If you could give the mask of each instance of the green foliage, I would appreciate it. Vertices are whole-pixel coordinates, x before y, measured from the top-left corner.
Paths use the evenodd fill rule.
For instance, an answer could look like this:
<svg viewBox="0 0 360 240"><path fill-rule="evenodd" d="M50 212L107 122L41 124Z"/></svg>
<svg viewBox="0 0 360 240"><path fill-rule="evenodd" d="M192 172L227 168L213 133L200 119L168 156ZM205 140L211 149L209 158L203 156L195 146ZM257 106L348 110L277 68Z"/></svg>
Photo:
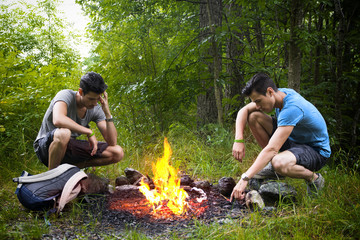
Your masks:
<svg viewBox="0 0 360 240"><path fill-rule="evenodd" d="M31 144L35 138L46 109L52 97L62 88L75 88L74 83L78 81L80 75L79 66L76 61L80 58L73 50L68 47L65 36L61 33L61 21L56 15L54 2L50 1L44 1L40 3L39 8L29 5L25 11L19 8L10 8L6 5L1 4L0 30L1 34L0 41L1 45L0 56L0 80L2 88L0 92L0 122L1 126L0 137L3 146L0 151L3 156L8 154L18 149L20 155L32 150ZM40 14L41 10L46 12L46 17Z"/></svg>
<svg viewBox="0 0 360 240"><path fill-rule="evenodd" d="M202 108L197 101L197 96L204 93L203 82L206 87L212 86L211 75L212 68L203 63L212 58L209 48L212 37L216 40L220 52L222 65L218 83L221 87L223 96L222 103L228 108L224 116L227 122L233 122L234 114L244 103L237 95L226 97L226 89L237 81L247 80L257 71L267 72L275 81L279 87L287 87L288 61L288 47L290 40L290 32L291 4L286 1L224 1L222 10L223 16L222 23L214 30L214 36L205 34L207 27L199 28L199 19L200 6L196 2L167 0L159 1L122 1L116 4L108 1L78 1L91 19L90 32L96 44L92 57L86 60L88 68L100 72L110 85L109 92L114 100L113 105L116 116L122 121L117 126L126 138L130 135L133 141L126 140L125 144L135 144L142 146L143 141L148 141L157 136L159 132L167 131L173 123L178 122L190 128L197 126L197 108ZM348 62L339 76L336 74L339 56L335 56L339 37L335 27L339 25L338 19L331 18L335 7L332 1L304 1L303 10L302 25L295 30L298 37L297 43L302 55L301 92L306 98L315 103L324 116L329 126L329 132L336 146L346 147L349 142L356 147L358 136L347 129L359 132L359 123L353 116L360 107L350 104L357 101L360 84L358 80L359 64L356 44L350 44L348 55L341 57ZM349 42L358 42L355 32L357 21L349 16ZM235 66L234 72L228 71L228 66ZM231 53L229 48L233 45L235 50ZM342 2L347 11L347 2Z"/></svg>

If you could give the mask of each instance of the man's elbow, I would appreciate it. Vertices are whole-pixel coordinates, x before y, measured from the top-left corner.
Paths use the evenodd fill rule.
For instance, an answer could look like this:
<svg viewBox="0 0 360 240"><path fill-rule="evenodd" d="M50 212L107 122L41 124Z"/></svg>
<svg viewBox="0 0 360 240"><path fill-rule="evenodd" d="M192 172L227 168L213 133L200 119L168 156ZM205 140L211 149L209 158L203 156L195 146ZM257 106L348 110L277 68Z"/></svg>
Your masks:
<svg viewBox="0 0 360 240"><path fill-rule="evenodd" d="M61 128L62 127L62 123L60 119L53 119L53 125L58 128Z"/></svg>

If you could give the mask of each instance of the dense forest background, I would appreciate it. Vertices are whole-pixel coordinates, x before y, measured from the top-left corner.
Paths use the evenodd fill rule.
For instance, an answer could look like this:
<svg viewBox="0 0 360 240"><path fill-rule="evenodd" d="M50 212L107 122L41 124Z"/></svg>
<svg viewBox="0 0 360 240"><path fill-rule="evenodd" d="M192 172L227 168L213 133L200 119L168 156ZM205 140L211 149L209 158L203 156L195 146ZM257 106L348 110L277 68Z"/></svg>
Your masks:
<svg viewBox="0 0 360 240"><path fill-rule="evenodd" d="M80 77L87 71L99 72L108 84L111 107L119 134L119 144L125 148L144 148L149 142L173 129L196 132L207 141L222 141L222 137L233 137L234 123L237 111L249 101L241 95L241 89L253 74L261 71L269 74L276 82L278 86L294 88L318 108L327 122L333 153L333 163L359 168L360 67L360 2L347 0L257 0L139 0L133 1L77 0L91 20L88 33L94 43L90 57L81 62L79 53L68 44L69 39L76 37L73 33L65 34L63 30L66 23L58 17L57 2L53 0L38 1L38 6L29 5L24 8L13 8L5 1L1 1L0 33L0 72L1 76L0 105L0 137L2 145L0 154L8 158L14 155L33 153L32 146L48 104L58 90L66 88L77 89Z"/></svg>

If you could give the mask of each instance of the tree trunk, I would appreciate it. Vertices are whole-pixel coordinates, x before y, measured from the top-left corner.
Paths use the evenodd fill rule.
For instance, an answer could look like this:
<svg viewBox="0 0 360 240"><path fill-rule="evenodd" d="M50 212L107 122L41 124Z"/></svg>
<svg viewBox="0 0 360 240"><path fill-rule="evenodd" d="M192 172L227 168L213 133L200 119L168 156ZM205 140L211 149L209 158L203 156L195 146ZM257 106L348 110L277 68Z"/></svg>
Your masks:
<svg viewBox="0 0 360 240"><path fill-rule="evenodd" d="M336 67L334 70L334 80L336 87L334 90L335 101L336 119L338 128L340 133L343 131L342 110L341 107L342 107L343 99L342 95L343 89L342 83L343 67L343 56L345 40L346 22L345 17L342 11L342 6L341 8L340 2L335 1L335 8L334 23L338 18L337 34L336 38L337 42L335 47Z"/></svg>
<svg viewBox="0 0 360 240"><path fill-rule="evenodd" d="M303 19L302 0L292 0L291 3L290 26L290 32L289 53L289 57L288 80L288 87L293 89L299 92L300 90L301 68L301 51L298 45L299 38L297 31L301 29L301 24Z"/></svg>
<svg viewBox="0 0 360 240"><path fill-rule="evenodd" d="M242 26L238 26L236 30L232 32L228 40L227 45L226 51L226 56L229 60L226 66L226 71L229 78L225 86L224 93L225 98L229 99L229 103L225 104L224 109L224 115L227 120L231 123L235 122L237 111L239 109L244 105L244 98L241 91L245 84L243 76L241 72L242 70L242 62L237 60L242 58L244 54L244 45L237 39L245 39L240 32ZM235 18L240 17L241 13L241 7L235 3L231 3L226 6L227 11L227 15L231 19ZM240 104L234 104L235 101Z"/></svg>
<svg viewBox="0 0 360 240"><path fill-rule="evenodd" d="M202 74L201 84L204 90L204 93L199 95L197 105L198 127L208 123L216 123L223 124L223 114L221 88L218 83L220 76L222 67L221 56L221 47L217 46L222 42L217 43L215 40L215 33L216 27L221 26L222 18L222 0L208 0L206 4L200 4L200 27L202 30L200 34L204 37L200 39L203 40L210 37L210 45L208 51L202 55L203 62L207 65L207 73ZM212 61L208 61L207 59L212 59ZM209 79L213 80L210 83Z"/></svg>

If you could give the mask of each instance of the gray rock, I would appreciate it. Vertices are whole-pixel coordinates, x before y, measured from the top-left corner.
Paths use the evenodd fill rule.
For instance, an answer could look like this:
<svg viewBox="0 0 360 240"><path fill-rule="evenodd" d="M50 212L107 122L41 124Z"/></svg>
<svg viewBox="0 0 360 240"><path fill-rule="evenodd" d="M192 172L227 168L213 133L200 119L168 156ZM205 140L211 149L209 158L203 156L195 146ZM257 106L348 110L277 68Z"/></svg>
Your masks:
<svg viewBox="0 0 360 240"><path fill-rule="evenodd" d="M221 177L223 178L219 179L217 187L218 187L219 192L223 195L227 197L231 197L230 196L232 192L234 187L235 187L236 183L234 179L230 177Z"/></svg>
<svg viewBox="0 0 360 240"><path fill-rule="evenodd" d="M127 178L130 184L134 184L136 182L141 178L145 176L138 171L134 169L130 168L126 168L124 171Z"/></svg>
<svg viewBox="0 0 360 240"><path fill-rule="evenodd" d="M121 177L117 177L115 181L115 186L117 186L128 185L130 183L127 177L123 176L119 176Z"/></svg>
<svg viewBox="0 0 360 240"><path fill-rule="evenodd" d="M246 206L251 209L253 209L257 207L261 209L264 209L265 205L263 200L260 194L256 190L252 190L246 194L245 199Z"/></svg>
<svg viewBox="0 0 360 240"><path fill-rule="evenodd" d="M249 188L250 190L254 190L259 191L261 184L265 181L262 179L255 179L253 178L249 180Z"/></svg>
<svg viewBox="0 0 360 240"><path fill-rule="evenodd" d="M259 191L260 194L264 200L266 205L270 205L278 203L280 199L294 201L297 194L294 188L291 186L283 182L274 181L270 181L265 183L260 186Z"/></svg>

